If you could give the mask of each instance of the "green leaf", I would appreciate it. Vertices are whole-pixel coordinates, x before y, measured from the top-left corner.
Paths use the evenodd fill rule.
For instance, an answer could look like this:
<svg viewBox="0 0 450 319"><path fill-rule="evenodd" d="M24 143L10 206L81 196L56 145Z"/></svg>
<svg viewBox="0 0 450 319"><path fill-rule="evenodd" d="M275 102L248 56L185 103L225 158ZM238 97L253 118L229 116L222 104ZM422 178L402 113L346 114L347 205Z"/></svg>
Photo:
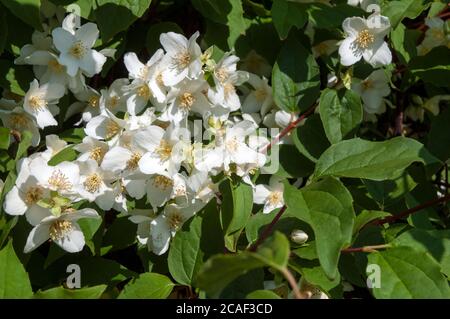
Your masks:
<svg viewBox="0 0 450 319"><path fill-rule="evenodd" d="M414 162L420 162L426 165L440 162L427 151L421 143L413 139L402 137L397 137L386 141L378 142L369 141L358 138L342 141L333 145L324 152L319 159L316 164L314 175L315 179L325 176L331 175L339 177L346 177L363 178L373 180L395 179L401 175L404 169Z"/></svg>
<svg viewBox="0 0 450 319"><path fill-rule="evenodd" d="M133 22L144 14L150 5L151 0L138 0L134 1L122 0L97 0L97 7L94 13L95 15L103 42L106 42L112 39L114 35L129 28L129 27Z"/></svg>
<svg viewBox="0 0 450 319"><path fill-rule="evenodd" d="M219 295L222 290L235 279L240 276L245 274L251 270L265 266L269 266L279 270L285 269L289 256L289 243L286 237L279 232L275 232L273 236L270 238L255 252L244 251L233 255L217 255L210 258L201 268L197 277L196 284L199 288L205 290L208 295L215 296Z"/></svg>
<svg viewBox="0 0 450 319"><path fill-rule="evenodd" d="M392 244L396 246L408 246L420 252L428 252L439 262L442 268L442 272L448 277L450 276L450 231L446 230L430 230L412 229L403 233L392 241Z"/></svg>
<svg viewBox="0 0 450 319"><path fill-rule="evenodd" d="M339 4L334 6L330 6L326 4L322 3L309 3L304 5L306 11L307 11L309 18L308 20L321 28L326 29L341 28L343 20L348 17L359 16L363 16L364 12L361 8L344 4Z"/></svg>
<svg viewBox="0 0 450 319"><path fill-rule="evenodd" d="M16 162L23 157L27 155L28 148L31 146L32 140L32 133L28 131L25 131L21 133L21 140L18 147L16 154L15 159Z"/></svg>
<svg viewBox="0 0 450 319"><path fill-rule="evenodd" d="M0 73L4 75L0 79L0 86L8 90L17 95L24 96L26 91L28 91L30 83L34 77L33 73L28 67L21 65L13 65L10 61L1 59L0 62Z"/></svg>
<svg viewBox="0 0 450 319"><path fill-rule="evenodd" d="M355 234L359 232L364 226L374 220L391 216L391 214L383 211L364 210L359 214L357 215L355 221L353 229L353 234Z"/></svg>
<svg viewBox="0 0 450 319"><path fill-rule="evenodd" d="M274 0L271 11L272 15L272 19L275 27L281 39L286 39L292 27L302 28L306 22L308 17L303 7L299 4L294 2L290 2L286 0Z"/></svg>
<svg viewBox="0 0 450 319"><path fill-rule="evenodd" d="M374 296L379 299L395 298L402 299L416 298L423 299L434 298L438 299L443 298L450 298L450 289L447 281L440 271L440 266L426 252L418 252L409 247L390 248L386 251L370 253L368 257L369 264L374 264L380 266L380 287L371 289Z"/></svg>
<svg viewBox="0 0 450 319"><path fill-rule="evenodd" d="M273 97L277 106L288 112L294 112L300 109L304 110L313 104L319 95L320 91L320 85L319 68L312 54L300 44L298 40L292 37L288 39L282 48L279 54L276 62L273 68L272 75Z"/></svg>
<svg viewBox="0 0 450 319"><path fill-rule="evenodd" d="M220 185L220 190L223 196L222 211L222 217L223 227L225 231L225 235L230 235L243 229L247 223L247 222L250 217L253 205L253 194L252 187L240 181L237 185L228 180Z"/></svg>
<svg viewBox="0 0 450 319"><path fill-rule="evenodd" d="M422 0L402 0L400 1L389 1L382 11L382 15L386 16L389 18L392 28L395 29L404 18L414 19L424 11L425 7Z"/></svg>
<svg viewBox="0 0 450 319"><path fill-rule="evenodd" d="M0 251L0 299L11 298L30 298L33 294L28 275L20 261L16 255L11 241L9 241L7 245Z"/></svg>
<svg viewBox="0 0 450 319"><path fill-rule="evenodd" d="M255 290L247 295L246 298L247 299L280 299L282 298L272 291L268 290Z"/></svg>
<svg viewBox="0 0 450 319"><path fill-rule="evenodd" d="M107 286L105 285L98 285L98 286L76 289L67 289L63 287L58 287L50 289L43 291L38 291L34 296L35 299L99 299L105 290Z"/></svg>
<svg viewBox="0 0 450 319"><path fill-rule="evenodd" d="M39 31L43 31L41 22L40 17L40 12L41 0L0 0L3 5L8 8L10 12L19 18L24 22L28 24L34 28Z"/></svg>
<svg viewBox="0 0 450 319"><path fill-rule="evenodd" d="M9 147L10 143L10 129L4 127L0 127L0 149L5 149L6 151Z"/></svg>
<svg viewBox="0 0 450 319"><path fill-rule="evenodd" d="M438 46L423 56L418 56L412 59L409 64L409 69L412 73L412 74L417 76L424 81L440 87L448 87L448 80L450 77L450 48L443 46Z"/></svg>
<svg viewBox="0 0 450 319"><path fill-rule="evenodd" d="M292 136L295 145L301 154L302 154L310 160L315 163L321 155L330 145L325 133L322 122L318 114L314 114L306 119L305 123L297 128L293 133Z"/></svg>
<svg viewBox="0 0 450 319"><path fill-rule="evenodd" d="M405 198L406 194L410 192L417 186L417 182L406 172L399 177L392 180L380 181L362 180L367 189L371 197L378 203L381 208L389 206Z"/></svg>
<svg viewBox="0 0 450 319"><path fill-rule="evenodd" d="M302 190L299 190L285 182L284 200L289 211L298 218L309 224L313 229L316 241L316 248L320 263L328 277L333 278L337 277L337 267L341 249L350 244L355 216L353 209L352 199L351 195L345 187L339 180L332 178L327 178L319 182L310 185Z"/></svg>
<svg viewBox="0 0 450 319"><path fill-rule="evenodd" d="M224 0L220 1L212 0L191 0L192 4L196 10L200 12L203 16L216 23L224 25L227 27L227 40L228 48L233 49L236 41L241 35L245 35L245 31L247 27L243 14L244 13L241 0Z"/></svg>
<svg viewBox="0 0 450 319"><path fill-rule="evenodd" d="M48 161L48 165L51 166L55 166L62 162L67 161L72 161L76 159L78 155L78 152L73 149L73 146L68 146L63 149L56 154Z"/></svg>
<svg viewBox="0 0 450 319"><path fill-rule="evenodd" d="M420 31L407 29L404 25L400 23L395 29L391 31L391 36L390 34L391 42L393 47L396 51L401 63L407 65L411 59L417 56L417 43L421 33Z"/></svg>
<svg viewBox="0 0 450 319"><path fill-rule="evenodd" d="M308 260L297 258L290 262L290 266L296 271L301 274L303 279L309 283L320 288L322 290L328 292L340 284L341 280L341 276L338 272L337 276L333 279L328 278L326 274L317 259L315 260Z"/></svg>
<svg viewBox="0 0 450 319"><path fill-rule="evenodd" d="M427 137L427 141L426 145L430 152L441 160L446 162L450 157L450 125L447 124L450 123L450 108L447 108L441 112L440 115L432 119L431 125L431 129Z"/></svg>
<svg viewBox="0 0 450 319"><path fill-rule="evenodd" d="M109 252L122 249L128 247L132 245L136 242L136 237L137 225L131 222L128 218L128 216L123 216L114 220L113 224L109 227L103 238L101 253L103 255Z"/></svg>
<svg viewBox="0 0 450 319"><path fill-rule="evenodd" d="M123 290L119 295L118 299L164 299L169 296L173 289L174 285L170 279L163 275L155 273L143 273L136 279L126 285Z"/></svg>
<svg viewBox="0 0 450 319"><path fill-rule="evenodd" d="M203 263L204 252L202 250L200 246L201 240L201 235L202 218L199 216L195 216L189 224L189 229L178 232L172 242L171 245L168 258L168 262L169 270L173 278L179 283L185 285L191 285L194 277Z"/></svg>
<svg viewBox="0 0 450 319"><path fill-rule="evenodd" d="M357 128L361 122L363 114L361 100L357 94L350 90L345 89L338 91L331 89L325 89L321 94L319 107L320 111L320 115L326 135L329 141L334 144L340 141Z"/></svg>

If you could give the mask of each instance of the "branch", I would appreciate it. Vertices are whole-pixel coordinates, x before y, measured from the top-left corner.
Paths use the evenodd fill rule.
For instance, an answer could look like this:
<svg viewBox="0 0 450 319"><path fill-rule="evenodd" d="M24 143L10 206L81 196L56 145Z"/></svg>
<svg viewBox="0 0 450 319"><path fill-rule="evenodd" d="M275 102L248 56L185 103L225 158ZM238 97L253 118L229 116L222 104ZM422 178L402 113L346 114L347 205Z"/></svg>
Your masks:
<svg viewBox="0 0 450 319"><path fill-rule="evenodd" d="M284 205L277 214L269 225L264 229L263 233L259 236L257 240L249 249L249 251L255 252L259 246L260 245L269 237L273 230L274 225L276 224L281 217L285 211L287 207L288 206Z"/></svg>
<svg viewBox="0 0 450 319"><path fill-rule="evenodd" d="M286 266L284 269L280 270L280 271L286 279L290 285L292 289L294 296L297 299L305 299L306 297L301 293L299 288L297 284L297 282L295 278L292 274L288 269Z"/></svg>
<svg viewBox="0 0 450 319"><path fill-rule="evenodd" d="M315 104L312 106L295 120L290 122L288 126L281 131L265 148L262 148L261 152L265 152L269 151L272 147L274 145L278 143L281 139L287 135L299 125L299 123L313 113L317 105L318 104Z"/></svg>
<svg viewBox="0 0 450 319"><path fill-rule="evenodd" d="M409 216L423 209L433 206L437 204L442 203L449 201L450 201L450 194L447 194L446 196L428 201L424 203L407 210L401 213L395 215L380 219L375 220L368 224L369 225L382 225L386 223L391 223Z"/></svg>
<svg viewBox="0 0 450 319"><path fill-rule="evenodd" d="M388 244L381 244L379 245L375 245L360 247L349 248L343 249L342 248L341 253L345 253L362 252L371 252L376 251L379 249L384 249L390 247Z"/></svg>

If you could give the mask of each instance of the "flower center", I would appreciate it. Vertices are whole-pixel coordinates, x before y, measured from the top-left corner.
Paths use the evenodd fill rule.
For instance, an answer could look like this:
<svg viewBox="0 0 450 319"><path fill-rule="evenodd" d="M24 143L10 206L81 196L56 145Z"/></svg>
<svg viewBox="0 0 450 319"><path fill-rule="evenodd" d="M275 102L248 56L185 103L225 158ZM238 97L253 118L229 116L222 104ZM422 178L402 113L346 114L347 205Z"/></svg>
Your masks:
<svg viewBox="0 0 450 319"><path fill-rule="evenodd" d="M131 158L127 161L126 166L127 169L132 171L137 169L138 165L139 162L142 157L142 156L140 153L136 152L132 154Z"/></svg>
<svg viewBox="0 0 450 319"><path fill-rule="evenodd" d="M357 36L356 41L359 47L363 49L367 49L371 43L372 44L374 41L374 35L367 29L363 29L365 30L360 31Z"/></svg>
<svg viewBox="0 0 450 319"><path fill-rule="evenodd" d="M84 187L88 192L93 193L97 192L99 189L101 185L102 181L102 179L100 175L96 173L89 175L85 180L83 184Z"/></svg>
<svg viewBox="0 0 450 319"><path fill-rule="evenodd" d="M44 99L39 95L34 95L36 96L31 96L28 101L30 106L31 107L33 111L38 112L36 111L41 111L45 108L47 107L47 101Z"/></svg>
<svg viewBox="0 0 450 319"><path fill-rule="evenodd" d="M237 151L238 146L238 142L235 136L229 140L225 142L225 146L228 151L233 153Z"/></svg>
<svg viewBox="0 0 450 319"><path fill-rule="evenodd" d="M271 206L275 206L280 203L283 198L283 193L279 191L274 191L270 193L268 197L268 201Z"/></svg>
<svg viewBox="0 0 450 319"><path fill-rule="evenodd" d="M173 212L167 216L167 223L170 229L174 231L177 231L180 227L182 224L184 220L182 215L178 212Z"/></svg>
<svg viewBox="0 0 450 319"><path fill-rule="evenodd" d="M162 190L166 190L168 188L173 186L173 181L169 178L165 176L161 175L155 175L157 176L153 177L153 185L158 188Z"/></svg>
<svg viewBox="0 0 450 319"><path fill-rule="evenodd" d="M10 127L16 130L20 130L24 128L28 127L29 123L28 119L24 115L20 114L14 114L10 116L8 120L9 124Z"/></svg>
<svg viewBox="0 0 450 319"><path fill-rule="evenodd" d="M92 107L93 108L97 108L99 104L99 99L101 99L97 96L95 95L91 97L90 97L88 101L88 106Z"/></svg>
<svg viewBox="0 0 450 319"><path fill-rule="evenodd" d="M187 92L186 92L182 94L180 98L180 102L179 106L183 109L186 110L190 110L196 99L191 93Z"/></svg>
<svg viewBox="0 0 450 319"><path fill-rule="evenodd" d="M115 122L116 121L110 120L106 126L106 138L109 139L116 135L120 130L120 126Z"/></svg>
<svg viewBox="0 0 450 319"><path fill-rule="evenodd" d="M112 109L116 107L119 103L119 97L117 96L113 96L109 99L108 104L108 106Z"/></svg>
<svg viewBox="0 0 450 319"><path fill-rule="evenodd" d="M81 59L84 55L86 52L86 48L81 41L78 41L73 44L73 46L69 49L69 53L74 57L78 59Z"/></svg>
<svg viewBox="0 0 450 319"><path fill-rule="evenodd" d="M370 89L374 87L373 82L369 80L364 80L362 83L362 87L365 91L366 90Z"/></svg>
<svg viewBox="0 0 450 319"><path fill-rule="evenodd" d="M150 96L150 91L148 86L144 84L145 85L140 86L137 90L137 95L144 98L148 99Z"/></svg>
<svg viewBox="0 0 450 319"><path fill-rule="evenodd" d="M182 52L181 52L176 55L174 63L177 69L181 70L185 68L190 64L191 58L188 51L186 50Z"/></svg>
<svg viewBox="0 0 450 319"><path fill-rule="evenodd" d="M228 79L229 75L228 71L224 68L222 67L220 68L219 68L214 71L215 75L221 84L222 83L223 83Z"/></svg>
<svg viewBox="0 0 450 319"><path fill-rule="evenodd" d="M93 148L90 152L89 158L94 160L98 163L100 164L105 154L105 152L102 147L98 146L98 147Z"/></svg>
<svg viewBox="0 0 450 319"><path fill-rule="evenodd" d="M67 176L58 169L54 171L48 180L48 184L53 188L56 190L61 191L67 191L71 189L72 185L69 180Z"/></svg>
<svg viewBox="0 0 450 319"><path fill-rule="evenodd" d="M53 59L48 62L48 67L55 73L62 73L64 70L64 66L59 63L56 59Z"/></svg>
<svg viewBox="0 0 450 319"><path fill-rule="evenodd" d="M162 161L168 160L170 158L172 151L172 147L170 143L169 143L165 140L161 140L160 145L156 148L156 152L159 156Z"/></svg>
<svg viewBox="0 0 450 319"><path fill-rule="evenodd" d="M70 232L73 230L73 225L70 221L66 220L57 220L50 226L49 231L49 233L50 237L53 241L58 240L64 237Z"/></svg>
<svg viewBox="0 0 450 319"><path fill-rule="evenodd" d="M255 89L254 95L255 93L255 97L257 101L262 102L266 99L267 95L267 92L263 89L265 88L260 88L256 90Z"/></svg>
<svg viewBox="0 0 450 319"><path fill-rule="evenodd" d="M29 205L33 204L37 202L42 198L43 192L42 188L37 186L33 187L31 187L26 191L25 198L25 202Z"/></svg>
<svg viewBox="0 0 450 319"><path fill-rule="evenodd" d="M159 84L157 85L164 86L164 84L162 76L162 72L159 72L157 76L156 77L156 82Z"/></svg>
<svg viewBox="0 0 450 319"><path fill-rule="evenodd" d="M226 98L232 94L235 93L235 88L233 84L231 83L226 83L224 86L224 94Z"/></svg>

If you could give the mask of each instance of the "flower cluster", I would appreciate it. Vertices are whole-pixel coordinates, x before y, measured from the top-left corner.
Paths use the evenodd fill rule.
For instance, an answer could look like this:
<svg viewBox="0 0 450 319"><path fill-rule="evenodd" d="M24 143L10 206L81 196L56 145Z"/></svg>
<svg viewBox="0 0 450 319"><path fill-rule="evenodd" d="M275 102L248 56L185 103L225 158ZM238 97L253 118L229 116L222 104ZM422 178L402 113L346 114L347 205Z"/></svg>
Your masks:
<svg viewBox="0 0 450 319"><path fill-rule="evenodd" d="M46 139L47 149L21 160L17 165L18 177L15 185L5 198L4 207L7 214L24 215L33 227L24 250L28 253L50 238L68 252L82 251L84 244L84 237L76 221L80 218L100 218L95 209L79 207L97 207L106 212L112 209L130 215L130 220L138 224L138 240L156 254L162 254L167 251L170 240L185 222L215 197L220 179L235 174L252 186L251 176L266 163L267 157L262 147L268 145L268 139L257 134L258 124L281 111L273 109L272 90L266 78L236 69L239 58L227 52L217 62L211 58L211 48L203 52L197 43L198 31L188 39L182 35L172 32L161 34L160 41L163 48L156 51L147 62L141 62L135 53L126 53L123 59L129 77L117 79L108 87L99 92L87 85L85 79L99 73L106 60L105 54L94 49L99 32L95 24L88 23L76 28L72 14L63 19L62 26L54 29L45 36L37 32L32 45L25 46L16 62L30 64L40 69L30 87L23 100L17 103L4 99L2 103L11 103L10 110L2 113L2 120L17 131L31 130L39 136L38 129L58 124L54 116L59 113L58 100L70 90L78 101L69 107L66 117L81 113L81 124L85 125L85 136L81 143L69 145L55 135L48 135ZM48 164L54 155L66 148L71 148L78 153L75 161L64 161L54 166ZM132 201L144 201L144 209L129 209ZM38 145L40 141L36 137L32 145Z"/></svg>

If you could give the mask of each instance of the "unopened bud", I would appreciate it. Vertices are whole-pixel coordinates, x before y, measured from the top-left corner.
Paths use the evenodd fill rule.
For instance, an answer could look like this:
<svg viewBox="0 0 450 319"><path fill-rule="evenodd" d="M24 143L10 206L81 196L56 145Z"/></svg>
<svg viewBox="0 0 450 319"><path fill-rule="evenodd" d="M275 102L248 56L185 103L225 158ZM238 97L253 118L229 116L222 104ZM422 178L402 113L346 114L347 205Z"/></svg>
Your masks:
<svg viewBox="0 0 450 319"><path fill-rule="evenodd" d="M291 234L291 239L294 243L298 244L302 244L306 242L308 239L308 235L304 231L296 229L297 230L293 230Z"/></svg>

